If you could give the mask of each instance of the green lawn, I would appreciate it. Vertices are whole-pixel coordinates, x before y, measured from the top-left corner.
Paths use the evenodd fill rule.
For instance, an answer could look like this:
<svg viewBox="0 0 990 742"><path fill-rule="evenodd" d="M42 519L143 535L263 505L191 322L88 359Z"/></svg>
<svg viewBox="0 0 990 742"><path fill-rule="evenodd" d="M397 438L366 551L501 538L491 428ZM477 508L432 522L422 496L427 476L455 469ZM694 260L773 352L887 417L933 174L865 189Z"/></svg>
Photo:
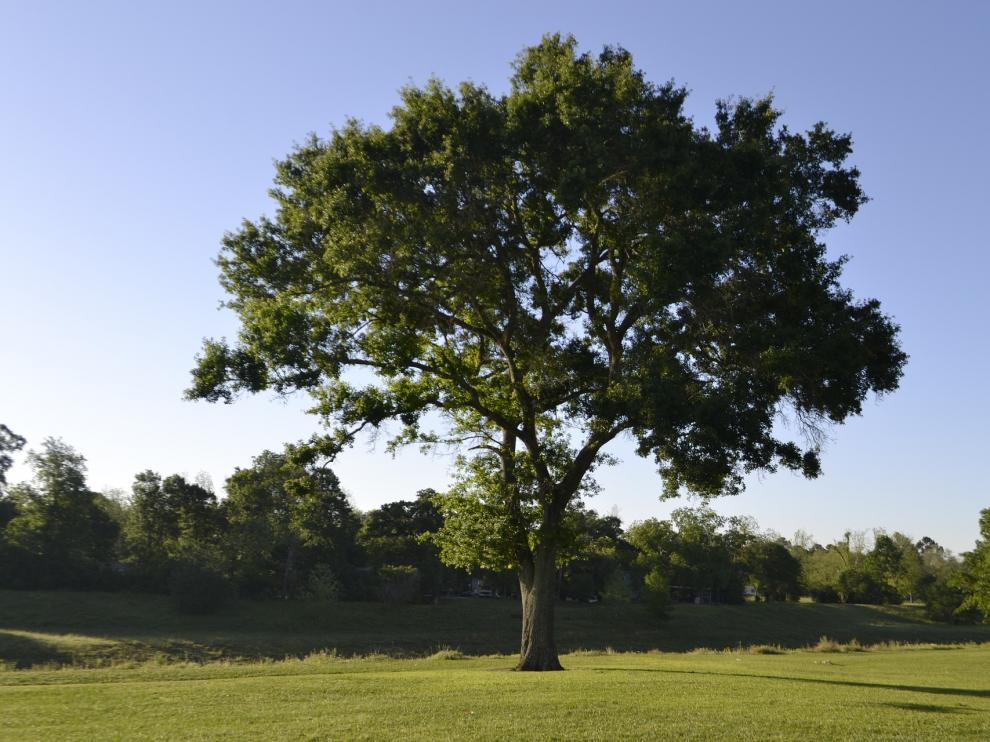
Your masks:
<svg viewBox="0 0 990 742"><path fill-rule="evenodd" d="M789 652L783 654L721 653L583 654L563 657L567 673L508 673L509 657L444 660L340 659L328 657L267 663L142 666L135 668L0 671L0 738L15 740L91 740L468 739L821 739L985 739L990 737L990 646L949 649L893 649L851 653Z"/></svg>
<svg viewBox="0 0 990 742"><path fill-rule="evenodd" d="M638 605L560 605L557 631L567 673L510 673L518 635L518 604L508 600L452 600L439 605L390 608L376 604L240 603L212 616L178 616L165 598L127 594L0 592L0 708L0 740L286 739L604 739L627 738L766 739L915 739L990 738L990 644L958 646L962 642L990 642L990 627L954 627L923 621L917 607L890 608L804 604L675 607L668 621L657 620ZM843 642L915 644L842 653L779 648L813 646L823 634Z"/></svg>
<svg viewBox="0 0 990 742"><path fill-rule="evenodd" d="M301 657L318 650L333 649L343 655L383 653L398 657L423 656L445 645L471 655L510 654L518 650L519 608L516 601L469 599L395 608L369 603L340 603L321 606L297 602L241 603L211 616L181 616L173 612L166 598L131 594L0 591L0 661L22 667L43 664L98 665L127 660L256 660ZM990 642L990 626L958 627L925 622L916 607L880 609L867 606L803 604L750 604L738 606L676 606L667 621L654 618L641 606L562 604L557 611L558 643L562 651L612 648L619 651L683 651L701 647L718 648L767 644L796 648L814 644L823 634L843 642L856 639L865 645L884 642L935 643Z"/></svg>

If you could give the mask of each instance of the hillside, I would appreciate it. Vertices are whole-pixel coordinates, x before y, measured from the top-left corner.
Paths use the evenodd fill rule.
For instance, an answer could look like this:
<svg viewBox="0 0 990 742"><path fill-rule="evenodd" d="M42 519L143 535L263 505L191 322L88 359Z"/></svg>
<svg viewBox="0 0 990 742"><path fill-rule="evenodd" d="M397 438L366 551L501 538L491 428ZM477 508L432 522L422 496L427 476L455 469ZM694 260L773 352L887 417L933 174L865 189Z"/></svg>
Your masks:
<svg viewBox="0 0 990 742"><path fill-rule="evenodd" d="M338 603L321 605L296 602L239 603L209 617L176 615L166 597L130 594L0 591L0 661L22 667L39 664L97 665L128 660L278 659L332 649L343 655L382 653L394 656L421 656L447 646L472 655L514 653L518 648L519 608L515 600L453 599L438 605L417 605L392 608L372 603ZM840 641L929 643L990 642L989 626L959 627L924 622L917 607L882 608L852 605L788 604L748 604L736 606L675 606L667 620L656 620L640 605L589 605L565 603L558 606L558 643L562 652L587 649L687 651L696 648L719 648L765 644L795 648L814 644L823 634Z"/></svg>

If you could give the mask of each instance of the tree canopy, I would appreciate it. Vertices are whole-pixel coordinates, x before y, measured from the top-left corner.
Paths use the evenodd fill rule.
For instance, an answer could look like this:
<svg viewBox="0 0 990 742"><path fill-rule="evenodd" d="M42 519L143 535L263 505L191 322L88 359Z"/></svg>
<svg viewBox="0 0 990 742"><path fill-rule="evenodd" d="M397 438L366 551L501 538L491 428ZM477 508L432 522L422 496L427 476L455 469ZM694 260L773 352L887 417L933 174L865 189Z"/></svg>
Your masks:
<svg viewBox="0 0 990 742"><path fill-rule="evenodd" d="M41 451L29 451L27 461L34 473L33 481L19 483L10 489L9 497L15 507L13 516L5 526L2 539L15 551L5 556L27 584L34 580L46 587L63 587L82 584L91 585L98 584L113 551L119 527L100 505L100 496L89 489L86 482L85 458L61 439L47 438L42 441Z"/></svg>
<svg viewBox="0 0 990 742"><path fill-rule="evenodd" d="M13 464L13 453L19 450L25 445L26 441L23 437L18 435L11 430L6 425L0 424L0 493L2 493L6 483L6 474L8 470Z"/></svg>
<svg viewBox="0 0 990 742"><path fill-rule="evenodd" d="M839 282L844 260L828 258L822 232L851 217L865 201L856 168L847 165L852 139L819 123L804 134L788 130L770 98L717 103L714 129L697 126L684 112L685 88L649 82L624 49L607 47L597 56L579 53L574 39L549 36L516 58L510 91L499 96L472 82L451 89L438 80L404 89L387 128L351 121L323 140L313 136L277 164L274 217L245 222L225 238L217 265L241 327L237 342L207 341L194 371L189 397L230 401L240 392L307 390L331 432L311 444L331 454L363 430L398 423L392 443L450 443L479 452L480 485L473 490L497 517L510 562L519 569L524 607L523 668L558 667L552 639L552 598L546 591L570 505L611 440L628 433L658 465L667 497L689 490L707 497L738 492L747 472L787 467L812 478L820 473L818 432L859 412L867 395L895 390L906 358L897 343L897 328L874 300L857 300ZM790 415L806 435L781 436L780 416Z"/></svg>

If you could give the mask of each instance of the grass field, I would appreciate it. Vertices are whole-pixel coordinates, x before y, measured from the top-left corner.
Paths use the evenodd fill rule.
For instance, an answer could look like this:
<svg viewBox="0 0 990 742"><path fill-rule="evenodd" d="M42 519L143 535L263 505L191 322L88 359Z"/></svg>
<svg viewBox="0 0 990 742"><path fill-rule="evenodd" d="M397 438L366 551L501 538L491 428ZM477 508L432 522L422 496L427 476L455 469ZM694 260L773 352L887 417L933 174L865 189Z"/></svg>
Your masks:
<svg viewBox="0 0 990 742"><path fill-rule="evenodd" d="M898 649L843 653L794 651L776 655L738 652L625 654L586 653L564 657L567 673L509 673L510 658L392 660L387 658L343 659L322 656L272 663L143 666L139 668L0 672L0 738L13 740L392 739L753 739L986 739L990 734L990 647L951 649Z"/></svg>
<svg viewBox="0 0 990 742"><path fill-rule="evenodd" d="M164 598L121 594L0 592L0 740L421 739L985 739L990 737L990 644L990 627L954 627L923 622L914 606L894 609L810 604L676 607L667 621L658 621L637 606L561 605L557 616L565 673L511 673L518 629L518 607L512 601L472 600L390 609L374 604L241 603L217 615L197 617L175 615ZM815 645L821 635L868 644L892 643L865 651L786 649Z"/></svg>

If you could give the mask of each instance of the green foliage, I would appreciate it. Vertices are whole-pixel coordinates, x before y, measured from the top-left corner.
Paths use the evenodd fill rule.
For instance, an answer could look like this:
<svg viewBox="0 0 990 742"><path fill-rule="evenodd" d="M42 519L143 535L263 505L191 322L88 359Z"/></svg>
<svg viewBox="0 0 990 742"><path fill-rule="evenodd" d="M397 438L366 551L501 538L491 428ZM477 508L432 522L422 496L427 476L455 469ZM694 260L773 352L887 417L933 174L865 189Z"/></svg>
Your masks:
<svg viewBox="0 0 990 742"><path fill-rule="evenodd" d="M796 544L791 548L801 564L802 582L805 590L815 601L824 603L841 602L839 583L840 576L845 570L862 566L866 556L865 545L865 533L847 531L841 540L826 546L810 542L809 536L806 543Z"/></svg>
<svg viewBox="0 0 990 742"><path fill-rule="evenodd" d="M906 594L907 591L901 591L908 573L908 567L903 549L888 535L879 532L875 539L874 547L865 559L864 568L879 580L883 582L890 588L890 592Z"/></svg>
<svg viewBox="0 0 990 742"><path fill-rule="evenodd" d="M967 597L966 593L959 587L937 581L926 588L923 595L926 617L939 622L966 624L978 622L980 616L980 612L972 608L963 607Z"/></svg>
<svg viewBox="0 0 990 742"><path fill-rule="evenodd" d="M386 604L393 605L407 604L416 600L419 594L420 578L418 569L411 565L384 565L377 570L379 581L381 598Z"/></svg>
<svg viewBox="0 0 990 742"><path fill-rule="evenodd" d="M961 608L965 610L971 610L979 613L985 621L990 621L990 508L981 511L979 521L981 538L973 551L964 555L963 567L955 582L967 594Z"/></svg>
<svg viewBox="0 0 990 742"><path fill-rule="evenodd" d="M2 496L7 483L6 478L6 474L13 463L13 459L12 454L20 450L25 445L26 440L12 431L6 425L0 424L0 496Z"/></svg>
<svg viewBox="0 0 990 742"><path fill-rule="evenodd" d="M744 559L745 548L755 537L751 523L741 518L724 518L706 506L695 509L679 508L672 513L670 523L652 519L632 525L625 536L638 551L635 562L643 579L651 572L665 575L667 582L676 593L679 599L734 603L741 602L747 571Z"/></svg>
<svg viewBox="0 0 990 742"><path fill-rule="evenodd" d="M321 603L332 602L338 600L341 594L341 587L340 582L333 570L329 565L318 563L311 569L306 582L304 597L309 600Z"/></svg>
<svg viewBox="0 0 990 742"><path fill-rule="evenodd" d="M568 514L569 526L574 535L570 547L558 557L562 563L560 573L560 596L583 600L599 597L607 601L629 602L633 595L630 572L636 549L625 540L620 519L615 516L602 516L578 502L571 506Z"/></svg>
<svg viewBox="0 0 990 742"><path fill-rule="evenodd" d="M170 593L174 606L180 613L199 614L213 613L228 604L233 597L233 587L216 563L217 559L211 559L202 553L189 553L176 559L172 567L170 578Z"/></svg>
<svg viewBox="0 0 990 742"><path fill-rule="evenodd" d="M644 602L654 614L661 617L666 616L671 602L669 594L670 586L667 576L659 568L653 568L645 576L643 582L642 597Z"/></svg>
<svg viewBox="0 0 990 742"><path fill-rule="evenodd" d="M822 585L809 589L809 594L813 601L817 603L838 603L843 601L836 587L829 585Z"/></svg>
<svg viewBox="0 0 990 742"><path fill-rule="evenodd" d="M504 487L494 456L483 455L472 458L458 457L453 486L445 493L435 494L433 501L442 519L442 525L430 534L429 539L438 546L441 558L449 565L468 570L479 568L497 571L516 567L522 542L529 548L529 535L537 524L538 509L534 504L533 479L528 477L518 485L521 493L514 504L504 500ZM519 473L531 471L524 464L525 454L519 453L515 458Z"/></svg>
<svg viewBox="0 0 990 742"><path fill-rule="evenodd" d="M78 587L105 585L113 580L110 569L118 532L117 525L100 503L101 497L87 488L85 458L61 440L49 438L42 441L42 450L29 452L27 459L34 472L33 482L13 486L8 493L15 512L2 530L6 567L0 570L0 576L8 586Z"/></svg>
<svg viewBox="0 0 990 742"><path fill-rule="evenodd" d="M459 580L464 574L445 565L440 559L438 546L431 540L431 535L443 527L443 519L436 506L438 493L431 489L419 491L415 500L391 502L365 514L361 528L357 535L357 544L364 552L371 567L378 568L387 564L414 564L419 571L422 591L436 599L443 592L457 588Z"/></svg>
<svg viewBox="0 0 990 742"><path fill-rule="evenodd" d="M768 601L773 600L777 601L789 599L796 600L802 592L801 579L801 564L783 544L765 539L756 539L745 547L743 558L747 568L750 580L757 589L759 595Z"/></svg>
<svg viewBox="0 0 990 742"><path fill-rule="evenodd" d="M881 605L888 604L900 604L903 599L895 589L873 570L866 568L850 568L840 574L837 588L843 602L850 603L861 603Z"/></svg>
<svg viewBox="0 0 990 742"><path fill-rule="evenodd" d="M631 603L634 597L633 591L630 585L627 573L619 570L616 570L609 574L601 591L601 597L606 603L621 604Z"/></svg>
<svg viewBox="0 0 990 742"><path fill-rule="evenodd" d="M860 413L867 395L895 390L906 358L897 343L897 329L874 300L857 301L839 284L843 262L828 259L821 235L864 203L856 169L847 165L852 139L819 123L803 135L784 128L770 98L717 104L715 129L696 128L684 111L685 89L649 82L624 49L607 47L597 56L579 53L575 39L549 36L517 57L509 92L497 96L469 82L452 89L437 81L403 90L389 129L350 122L323 140L313 136L277 165L274 217L245 222L226 237L218 261L223 285L242 324L235 344L207 340L194 372L190 397L229 401L242 392L305 390L332 433L311 443L312 451L332 454L365 429L400 424L392 444L445 442L479 452L470 477L438 504L446 519L437 541L444 559L454 565L518 566L524 574L571 547L569 508L609 442L627 431L637 439L639 453L657 460L668 497L687 489L708 496L738 492L747 472L788 467L813 478L821 472L817 448L778 437L777 414L788 409L816 429ZM445 421L438 431L426 424L438 416Z"/></svg>
<svg viewBox="0 0 990 742"><path fill-rule="evenodd" d="M168 577L178 556L185 550L218 544L224 530L225 523L214 493L199 484L188 482L181 475L172 475L163 480L158 473L148 470L136 475L124 526L124 548L131 581L141 589L162 590L168 588Z"/></svg>
<svg viewBox="0 0 990 742"><path fill-rule="evenodd" d="M330 469L300 462L295 456L296 450L289 447L285 453L278 454L267 451L255 458L252 467L237 470L226 482L227 497L223 506L228 522L226 542L235 580L246 593L253 595L290 597L305 587L307 571L316 563L327 564L338 576L347 573L353 558L353 547L358 521L336 476Z"/></svg>

